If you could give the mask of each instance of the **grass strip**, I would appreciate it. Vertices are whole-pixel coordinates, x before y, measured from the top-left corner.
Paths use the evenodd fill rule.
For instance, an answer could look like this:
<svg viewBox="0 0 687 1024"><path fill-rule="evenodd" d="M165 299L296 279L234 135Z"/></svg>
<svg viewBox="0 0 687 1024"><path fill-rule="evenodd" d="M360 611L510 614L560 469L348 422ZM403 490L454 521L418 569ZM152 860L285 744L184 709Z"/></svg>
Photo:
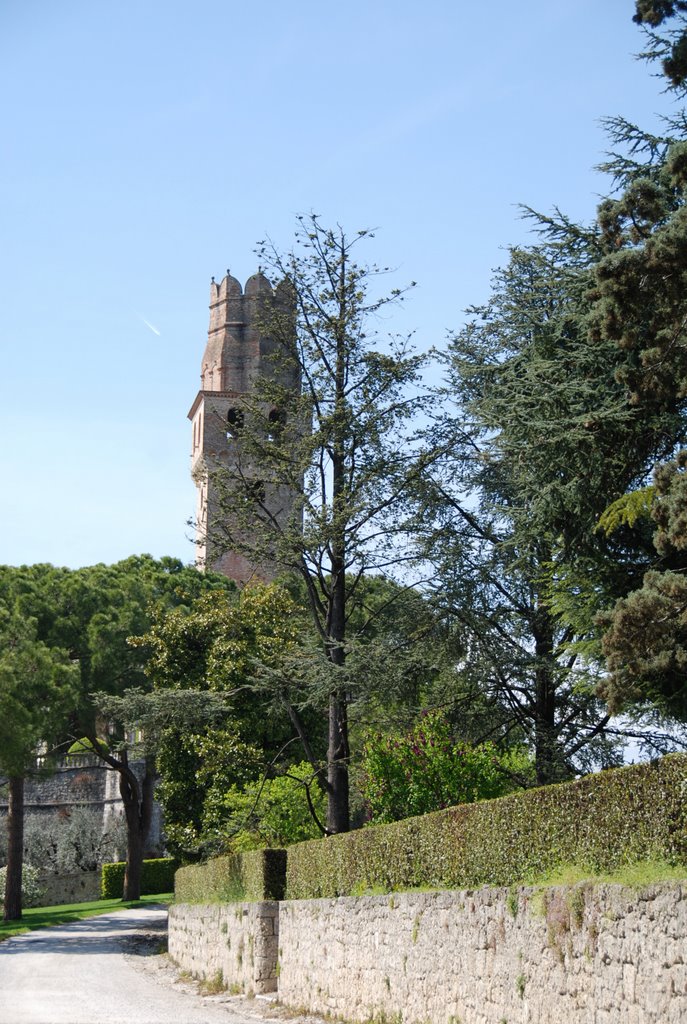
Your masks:
<svg viewBox="0 0 687 1024"><path fill-rule="evenodd" d="M0 920L0 942L13 936L42 928L71 923L91 917L122 910L136 908L158 903L169 903L174 898L172 893L143 896L139 901L125 901L121 899L112 899L47 907L24 909L21 920L8 922Z"/></svg>
<svg viewBox="0 0 687 1024"><path fill-rule="evenodd" d="M522 880L519 884L525 885L550 887L561 886L568 887L581 884L594 885L620 885L624 887L641 890L655 884L667 882L687 883L687 864L672 864L666 861L647 861L622 866L614 871L608 872L591 873L583 868L573 864L562 865L550 872L532 876Z"/></svg>

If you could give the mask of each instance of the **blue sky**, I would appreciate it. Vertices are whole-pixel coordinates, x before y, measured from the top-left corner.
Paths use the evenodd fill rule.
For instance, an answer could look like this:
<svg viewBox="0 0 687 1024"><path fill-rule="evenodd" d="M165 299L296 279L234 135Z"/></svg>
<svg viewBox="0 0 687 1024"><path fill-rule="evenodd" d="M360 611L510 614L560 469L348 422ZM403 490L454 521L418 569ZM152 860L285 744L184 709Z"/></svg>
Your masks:
<svg viewBox="0 0 687 1024"><path fill-rule="evenodd" d="M267 232L281 248L291 245L296 213L313 210L348 229L379 227L367 256L398 269L391 283L419 282L389 330L415 330L418 347L438 345L464 321L463 309L487 298L491 271L504 260L504 247L527 238L517 203L549 211L555 203L576 219L590 219L607 182L592 168L604 157L603 115L621 114L649 129L670 106L659 82L634 58L643 36L632 23L633 0L497 0L479 5L458 0L313 2L189 4L188 0L0 0L0 87L3 127L0 143L0 335L3 344L0 383L0 563L52 562L72 566L113 561L140 552L194 559L186 521L194 512L194 489L189 474L190 428L185 416L195 397L207 328L208 281L230 269L242 281L256 269L255 245Z"/></svg>

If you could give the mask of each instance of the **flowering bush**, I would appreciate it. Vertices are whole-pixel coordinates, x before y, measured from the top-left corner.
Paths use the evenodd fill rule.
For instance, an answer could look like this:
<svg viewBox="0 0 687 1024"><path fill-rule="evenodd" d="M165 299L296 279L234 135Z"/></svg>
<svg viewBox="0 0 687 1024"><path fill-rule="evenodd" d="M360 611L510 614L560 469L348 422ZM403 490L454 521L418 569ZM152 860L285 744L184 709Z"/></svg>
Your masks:
<svg viewBox="0 0 687 1024"><path fill-rule="evenodd" d="M22 906L26 908L38 905L40 900L43 895L43 891L39 885L39 877L37 869L28 864L24 864L22 871ZM0 900L4 902L7 868L5 866L0 869Z"/></svg>
<svg viewBox="0 0 687 1024"><path fill-rule="evenodd" d="M391 822L445 808L456 804L494 798L520 788L513 775L528 776L531 768L529 755L523 750L500 752L490 741L477 746L453 740L450 726L442 712L431 712L425 714L417 725L406 734L394 736L375 734L363 746L361 788L374 822Z"/></svg>

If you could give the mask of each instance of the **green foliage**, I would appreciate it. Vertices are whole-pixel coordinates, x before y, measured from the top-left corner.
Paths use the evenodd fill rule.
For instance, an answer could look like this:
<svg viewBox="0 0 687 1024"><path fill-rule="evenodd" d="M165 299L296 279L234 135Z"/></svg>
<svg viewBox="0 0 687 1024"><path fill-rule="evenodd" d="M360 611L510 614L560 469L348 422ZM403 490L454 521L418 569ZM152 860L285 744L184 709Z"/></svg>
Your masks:
<svg viewBox="0 0 687 1024"><path fill-rule="evenodd" d="M687 10L687 4L682 0L636 0L636 10L633 20L646 28L649 41L649 48L643 55L646 59L661 60L664 75L672 88L683 92L687 78L687 33L685 29ZM655 30L666 22L678 18L678 27L671 27L665 35L658 35Z"/></svg>
<svg viewBox="0 0 687 1024"><path fill-rule="evenodd" d="M148 651L147 674L157 688L184 689L198 688L233 694L239 711L247 713L250 702L242 688L258 663L274 661L284 649L297 643L301 631L302 613L285 588L278 585L257 583L243 589L240 595L219 591L202 595L188 605L160 614L145 634L129 642ZM261 715L255 713L256 724Z"/></svg>
<svg viewBox="0 0 687 1024"><path fill-rule="evenodd" d="M375 826L347 834L299 844L288 850L287 899L333 897L380 889L387 892L421 887L444 888L470 888L485 884L507 886L571 863L593 872L606 872L644 860L662 860L687 865L687 755L672 755L654 763L607 771L575 781L514 794L492 801L464 805L405 821Z"/></svg>
<svg viewBox="0 0 687 1024"><path fill-rule="evenodd" d="M39 741L54 741L66 727L67 716L77 706L79 669L65 650L50 647L39 638L36 620L23 615L9 598L7 606L0 604L0 770L8 775L20 776L35 766L35 750Z"/></svg>
<svg viewBox="0 0 687 1024"><path fill-rule="evenodd" d="M315 811L320 822L324 821L326 814L326 802L324 794L315 781L312 767L308 763L302 762L290 767L284 775L252 782L241 788L237 786L217 792L219 817L217 829L231 849L238 851L257 849L263 847L282 847L308 839L319 837L321 833L309 810L305 793L307 783Z"/></svg>
<svg viewBox="0 0 687 1024"><path fill-rule="evenodd" d="M180 903L228 902L279 900L284 898L286 866L286 851L275 849L248 851L215 858L202 865L192 865L179 869L175 876L175 902Z"/></svg>
<svg viewBox="0 0 687 1024"><path fill-rule="evenodd" d="M390 822L444 808L451 805L498 797L518 787L510 773L519 773L522 779L531 779L532 767L531 760L525 751L500 753L494 745L488 742L476 746L455 740L450 726L443 712L426 713L417 725L404 735L378 734L368 738L363 750L361 765L361 790L370 809L373 822Z"/></svg>
<svg viewBox="0 0 687 1024"><path fill-rule="evenodd" d="M633 403L647 416L654 409L674 416L685 393L687 365L683 350L685 331L685 300L684 237L687 223L684 124L679 124L683 139L667 139L663 157L650 177L642 177L636 172L626 178L620 198L605 200L599 208L599 223L602 230L601 240L605 253L595 267L593 298L590 320L592 340L598 343L612 341L627 356L618 374L619 381L631 390Z"/></svg>
<svg viewBox="0 0 687 1024"><path fill-rule="evenodd" d="M222 837L232 830L233 811L225 796L229 791L237 798L245 786L262 777L266 766L294 738L289 713L298 694L294 676L282 670L285 659L295 659L302 630L302 612L283 586L254 584L243 589L239 598L221 594L207 595L186 608L161 616L138 642L152 653L147 669L158 697L168 694L180 699L189 689L223 698L224 712L218 721L170 724L162 730L158 750L158 766L162 780L158 793L165 811L165 826L170 850L186 857L216 852L227 845ZM300 714L300 721L308 721L307 709ZM288 765L289 756L280 759Z"/></svg>
<svg viewBox="0 0 687 1024"><path fill-rule="evenodd" d="M106 863L102 865L101 873L101 895L103 899L121 898L123 891L125 865L124 861L115 863Z"/></svg>
<svg viewBox="0 0 687 1024"><path fill-rule="evenodd" d="M604 532L606 536L610 536L623 526L633 528L640 519L649 519L654 499L655 489L651 484L647 486L627 493L611 504L601 515L598 522L598 529Z"/></svg>
<svg viewBox="0 0 687 1024"><path fill-rule="evenodd" d="M52 647L63 647L79 662L84 697L96 690L119 694L130 686L145 686L144 668L149 654L145 647L129 645L128 637L141 635L149 628L156 610L167 610L187 603L208 590L221 588L225 591L233 587L229 581L212 573L204 574L169 557L157 560L145 555L128 558L110 566L101 564L76 570L59 569L49 565L25 567L15 570L4 568L0 571L0 594L7 587L21 612L30 614L36 619L39 638Z"/></svg>
<svg viewBox="0 0 687 1024"><path fill-rule="evenodd" d="M442 425L442 437L449 453L426 520L434 525L424 548L440 572L439 600L451 616L467 656L464 669L509 715L535 751L538 782L553 781L594 766L617 763L620 724L610 722L596 686L603 672L600 614L641 586L645 572L659 568L651 537L651 519L669 513L669 500L660 497L660 469L653 486L647 485L655 463L672 457L684 442L687 383L687 328L685 239L687 235L687 117L682 112L667 122L664 137L650 135L618 118L606 123L614 148L604 168L614 177L614 195L599 206L597 223L587 230L559 214L535 219L543 240L535 246L511 249L509 264L496 275L493 294L452 342L449 352L447 392L458 408ZM664 570L685 572L685 554L660 530L655 539ZM660 694L660 665L655 662L651 684L624 688L629 700ZM685 531L677 512L687 506L687 489L674 482L672 518L678 536ZM677 11L658 11L649 0L639 20L654 26ZM665 679L670 700L658 707L677 709L675 677ZM662 618L647 618L647 629L661 628Z"/></svg>
<svg viewBox="0 0 687 1024"><path fill-rule="evenodd" d="M505 731L534 750L537 783L557 782L598 765L618 764L619 754L605 733L606 711L594 690L596 667L580 655L578 643L595 638L594 614L625 568L595 529L598 516L628 485L653 449L655 430L637 422L614 375L625 358L614 343L590 344L586 329L592 268L598 256L597 232L576 227L562 218L553 222L537 221L545 236L539 245L511 249L508 265L496 274L492 294L486 305L472 310L469 324L452 340L446 357L448 407L436 431L446 454L438 465L434 482L419 494L418 530L423 538L423 552L436 571L435 600L456 640L462 688L481 693ZM567 597L571 586L584 593L585 602L559 600L562 589ZM562 617L571 607L575 617Z"/></svg>
<svg viewBox="0 0 687 1024"><path fill-rule="evenodd" d="M609 626L602 641L609 673L602 681L600 691L616 713L631 704L649 701L662 710L680 719L687 719L687 581L682 574L665 571L646 573L642 587L617 603L612 613L603 620Z"/></svg>
<svg viewBox="0 0 687 1024"><path fill-rule="evenodd" d="M38 869L29 864L24 863L22 867L22 884L21 888L22 896L22 905L27 908L37 906L42 898L43 892L40 886L39 880ZM0 867L0 901L4 901L7 869L6 867Z"/></svg>
<svg viewBox="0 0 687 1024"><path fill-rule="evenodd" d="M97 739L96 743L97 751L94 748L92 741L88 737L84 737L71 744L67 751L67 755L87 754L92 754L97 752L108 753L109 749L108 744L101 739Z"/></svg>
<svg viewBox="0 0 687 1024"><path fill-rule="evenodd" d="M179 864L172 858L157 858L148 860L142 860L141 895L153 895L157 893L166 893L172 891L174 887L174 876ZM102 899L111 899L122 898L125 870L126 866L125 862L102 864L101 893Z"/></svg>
<svg viewBox="0 0 687 1024"><path fill-rule="evenodd" d="M651 516L657 527L653 543L661 558L660 566L645 573L641 586L618 601L611 611L599 619L606 628L602 641L608 673L601 682L600 690L614 712L648 701L664 713L683 720L687 719L687 588L685 577L687 541L687 452L683 450L672 460L656 468Z"/></svg>
<svg viewBox="0 0 687 1024"><path fill-rule="evenodd" d="M223 729L212 730L203 736L196 736L197 763L195 781L202 793L202 811L196 837L196 849L222 851L228 844L228 837L235 828L234 809L230 794L239 795L245 786L250 787L256 778L260 777L264 763L264 752L257 747L241 740L235 727L229 726ZM166 800L166 783L163 783L162 798Z"/></svg>
<svg viewBox="0 0 687 1024"><path fill-rule="evenodd" d="M684 573L687 566L687 485L684 473L687 455L678 449L685 443L685 396L687 392L687 323L685 241L687 234L687 123L684 110L667 122L668 135L653 139L622 123L616 123L617 140L645 157L643 162L615 157L611 164L618 188L618 197L605 201L599 209L602 255L595 268L589 334L595 343L613 342L627 358L617 380L628 390L640 427L658 419L663 423L662 440L650 449L655 464L653 492L649 513L657 528L633 584L609 601L599 622L605 629L602 646L609 672L598 689L614 712L631 706L633 714L648 702L662 713L685 719L687 712L687 688L684 674L686 634ZM665 20L678 17L678 31L661 38L650 32L653 48L646 56L661 58L668 78L683 89L687 53L684 5L640 0L635 20L654 29ZM623 518L625 508L632 511L643 493L635 488L609 508L600 525L628 535ZM638 482L644 484L650 464Z"/></svg>
<svg viewBox="0 0 687 1024"><path fill-rule="evenodd" d="M167 848L172 854L181 858L197 855L202 844L202 827L205 793L205 787L199 785L196 780L199 758L200 737L169 729L162 737L157 754L157 766L162 779L156 794L164 807Z"/></svg>
<svg viewBox="0 0 687 1024"><path fill-rule="evenodd" d="M21 690L24 707L7 709L2 706L2 681L0 685L0 752L10 754L17 745L23 749L25 765L35 764L35 749L39 740L50 745L70 735L95 736L96 709L91 695L97 690L113 700L134 687L137 693L146 687L145 666L149 652L128 643L128 637L143 632L150 624L154 607L171 608L216 585L226 589L230 583L186 567L174 559L153 560L149 555L127 559L113 566L98 565L73 571L45 565L18 568L0 567L0 634L5 614L34 629L35 641L29 655L35 667L39 653L44 666L49 657L55 665L59 658L60 686L49 697L31 697L31 673L25 661L21 670ZM141 834L150 815L153 785L141 784L127 766L127 739L120 727L114 756L96 744L93 751L127 781L120 789L127 803L128 855L140 858ZM153 772L153 750L146 750L146 778L149 783ZM24 741L22 720L34 718L39 711L43 719L31 724ZM134 895L136 872L131 872L126 895ZM151 748L155 737L151 730L143 740ZM70 686L65 685L66 674L70 673ZM3 721L9 735L3 735ZM10 774L15 770L4 764Z"/></svg>
<svg viewBox="0 0 687 1024"><path fill-rule="evenodd" d="M315 214L298 217L294 248L283 253L268 239L257 246L262 265L278 284L274 292L265 287L259 309L259 327L266 340L262 355L268 372L255 377L252 394L243 402L247 415L235 456L218 464L212 476L217 502L218 543L259 565L266 561L302 578L320 658L313 658L312 687L320 694L326 685L327 699L321 706L320 735L330 738L326 763L328 804L327 823L331 831L346 831L350 824L348 770L349 759L348 710L350 691L344 669L349 651L351 607L357 585L367 574L387 574L406 559L401 538L406 537L410 490L432 456L411 420L429 402L419 385L423 359L414 354L408 338L383 333L383 311L402 300L405 288L382 293L378 282L390 269L358 262L358 252L373 233L365 229L348 236L339 225L329 229ZM265 494L290 496L289 509L277 514ZM269 423L270 410L288 410L289 416L277 431ZM256 488L252 467L259 466L264 488Z"/></svg>

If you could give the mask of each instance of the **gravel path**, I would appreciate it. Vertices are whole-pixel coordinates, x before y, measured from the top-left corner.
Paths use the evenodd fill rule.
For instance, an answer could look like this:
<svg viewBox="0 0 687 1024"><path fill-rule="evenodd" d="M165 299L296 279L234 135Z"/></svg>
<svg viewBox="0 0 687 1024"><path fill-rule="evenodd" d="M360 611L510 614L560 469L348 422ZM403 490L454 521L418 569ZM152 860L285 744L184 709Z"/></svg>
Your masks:
<svg viewBox="0 0 687 1024"><path fill-rule="evenodd" d="M34 931L0 943L0 1024L257 1024L289 1018L293 1024L319 1024L318 1018L295 1018L267 1000L220 995L200 996L195 985L179 981L177 972L164 956L156 955L165 940L167 914L164 908L148 908L115 912L68 925Z"/></svg>

